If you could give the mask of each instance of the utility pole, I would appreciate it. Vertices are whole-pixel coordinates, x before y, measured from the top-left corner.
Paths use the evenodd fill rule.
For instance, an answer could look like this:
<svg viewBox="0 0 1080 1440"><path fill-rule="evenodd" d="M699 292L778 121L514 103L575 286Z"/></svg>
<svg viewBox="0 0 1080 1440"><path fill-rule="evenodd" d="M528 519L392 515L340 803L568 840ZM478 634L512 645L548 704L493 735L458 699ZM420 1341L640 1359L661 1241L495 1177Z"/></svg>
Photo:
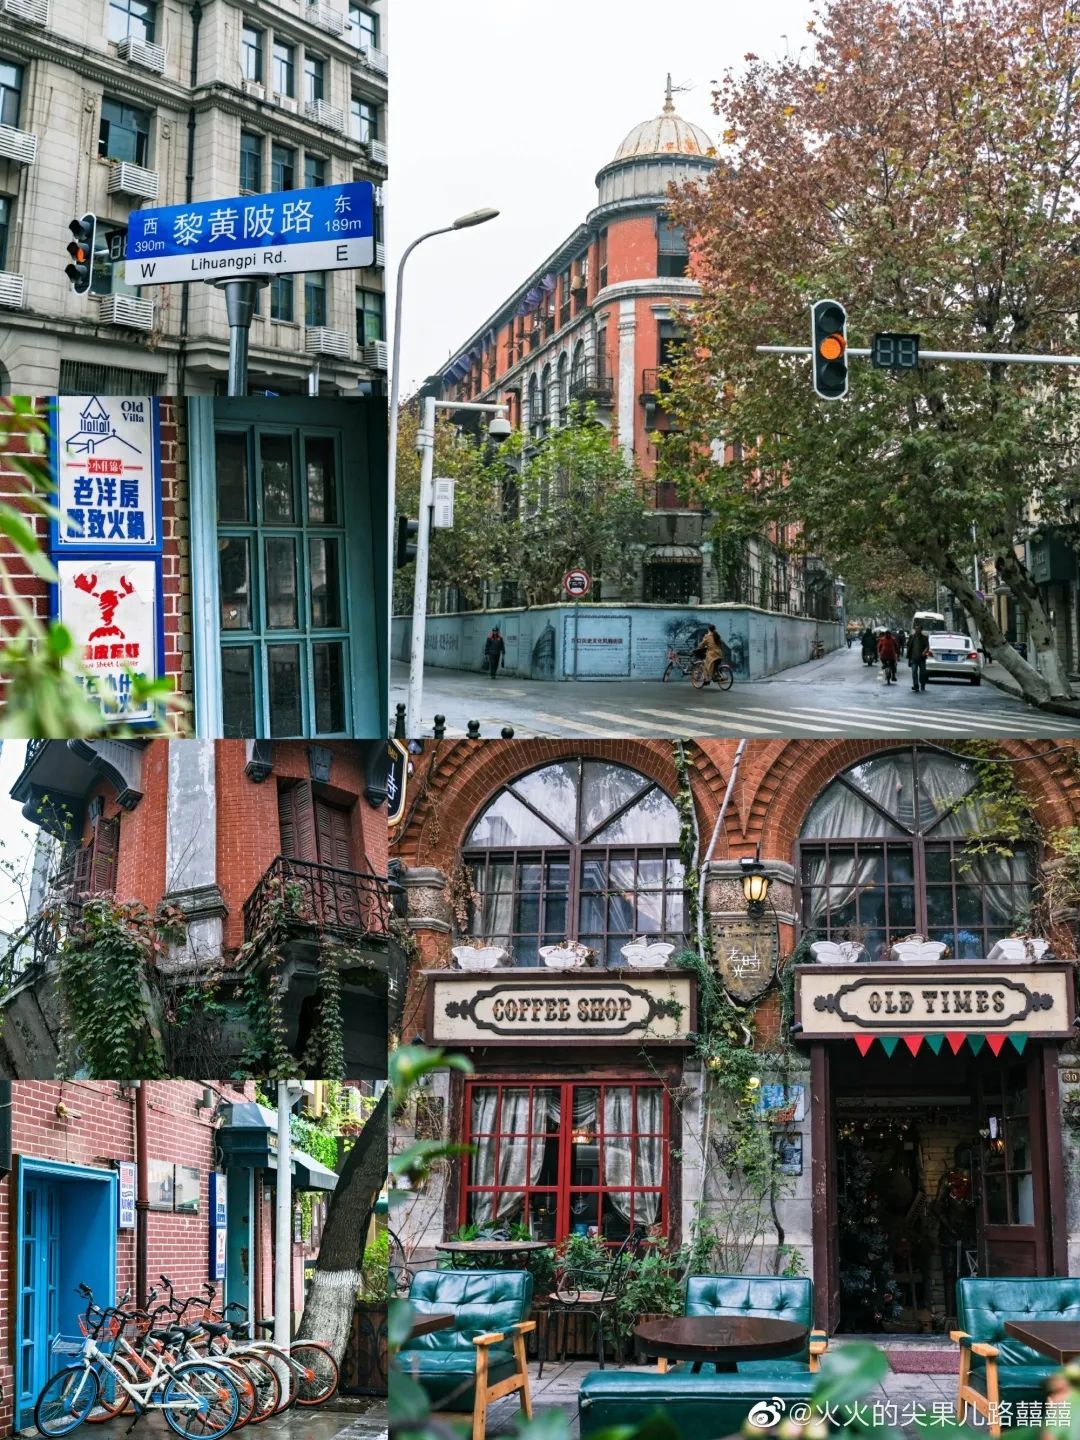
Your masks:
<svg viewBox="0 0 1080 1440"><path fill-rule="evenodd" d="M292 1106L299 1093L296 1082L277 1081L277 1149L274 1288L274 1344L286 1347L291 1340L292 1209L291 1161L291 1133L290 1122Z"/></svg>
<svg viewBox="0 0 1080 1440"><path fill-rule="evenodd" d="M258 276L244 279L229 279L212 282L214 287L224 291L226 302L228 324L230 328L227 393L229 397L247 396L248 390L248 350L250 329L259 291L269 285L269 276Z"/></svg>

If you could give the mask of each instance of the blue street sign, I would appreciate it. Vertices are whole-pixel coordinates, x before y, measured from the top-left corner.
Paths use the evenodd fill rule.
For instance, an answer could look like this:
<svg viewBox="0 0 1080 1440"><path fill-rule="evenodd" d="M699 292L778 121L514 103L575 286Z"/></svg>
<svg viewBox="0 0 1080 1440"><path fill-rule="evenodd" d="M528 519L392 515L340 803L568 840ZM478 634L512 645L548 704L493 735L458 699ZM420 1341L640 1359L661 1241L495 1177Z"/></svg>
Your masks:
<svg viewBox="0 0 1080 1440"><path fill-rule="evenodd" d="M125 266L125 283L138 286L365 267L374 264L374 186L365 181L260 195L235 197L133 212L129 218Z"/></svg>

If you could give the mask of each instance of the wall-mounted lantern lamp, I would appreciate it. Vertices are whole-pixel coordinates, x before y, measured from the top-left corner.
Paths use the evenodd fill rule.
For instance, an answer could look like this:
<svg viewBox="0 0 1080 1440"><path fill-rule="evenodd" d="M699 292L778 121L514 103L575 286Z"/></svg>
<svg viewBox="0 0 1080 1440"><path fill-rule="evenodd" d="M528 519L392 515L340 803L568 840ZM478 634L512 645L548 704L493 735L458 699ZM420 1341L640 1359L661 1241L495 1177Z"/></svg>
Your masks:
<svg viewBox="0 0 1080 1440"><path fill-rule="evenodd" d="M760 920L764 914L764 907L770 883L763 864L758 858L745 857L740 860L743 891L747 904L747 916L753 920Z"/></svg>

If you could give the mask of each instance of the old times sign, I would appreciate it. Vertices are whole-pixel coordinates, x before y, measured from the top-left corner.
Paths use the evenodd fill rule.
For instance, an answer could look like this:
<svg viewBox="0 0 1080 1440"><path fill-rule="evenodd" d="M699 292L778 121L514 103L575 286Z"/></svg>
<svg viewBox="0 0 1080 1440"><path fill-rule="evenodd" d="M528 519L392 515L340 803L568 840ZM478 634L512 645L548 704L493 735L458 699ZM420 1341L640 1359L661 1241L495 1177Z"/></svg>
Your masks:
<svg viewBox="0 0 1080 1440"><path fill-rule="evenodd" d="M132 677L156 678L163 668L158 562L151 558L110 559L102 557L79 559L63 558L57 561L59 583L55 588L56 618L70 630L75 643L75 657L81 665L80 680L107 714L128 723L153 720L153 706L136 706L132 696Z"/></svg>
<svg viewBox="0 0 1080 1440"><path fill-rule="evenodd" d="M1058 1036L1071 1034L1074 1015L1072 978L1069 966L1050 964L1015 966L973 962L967 965L937 966L876 965L865 967L801 965L796 972L796 1016L804 1039L833 1038L857 1034L964 1032Z"/></svg>
<svg viewBox="0 0 1080 1440"><path fill-rule="evenodd" d="M534 968L485 973L427 972L429 991L429 1033L432 1043L466 1045L519 1044L558 1037L570 1043L683 1042L693 1029L695 997L691 975L680 972L641 974L619 972L548 975Z"/></svg>
<svg viewBox="0 0 1080 1440"><path fill-rule="evenodd" d="M58 397L53 445L53 463L59 515L52 523L51 546L54 553L95 551L154 552L161 550L160 430L157 400L149 397Z"/></svg>

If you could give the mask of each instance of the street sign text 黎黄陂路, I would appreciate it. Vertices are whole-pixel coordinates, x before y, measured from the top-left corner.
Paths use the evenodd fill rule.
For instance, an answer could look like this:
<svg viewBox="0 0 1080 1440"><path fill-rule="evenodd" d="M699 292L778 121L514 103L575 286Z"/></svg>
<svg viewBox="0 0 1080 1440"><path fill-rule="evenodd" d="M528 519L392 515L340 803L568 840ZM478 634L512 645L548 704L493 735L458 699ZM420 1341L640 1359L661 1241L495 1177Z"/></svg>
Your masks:
<svg viewBox="0 0 1080 1440"><path fill-rule="evenodd" d="M130 217L126 247L125 282L137 286L364 267L374 264L374 186L368 181L252 196L242 196L133 212Z"/></svg>

